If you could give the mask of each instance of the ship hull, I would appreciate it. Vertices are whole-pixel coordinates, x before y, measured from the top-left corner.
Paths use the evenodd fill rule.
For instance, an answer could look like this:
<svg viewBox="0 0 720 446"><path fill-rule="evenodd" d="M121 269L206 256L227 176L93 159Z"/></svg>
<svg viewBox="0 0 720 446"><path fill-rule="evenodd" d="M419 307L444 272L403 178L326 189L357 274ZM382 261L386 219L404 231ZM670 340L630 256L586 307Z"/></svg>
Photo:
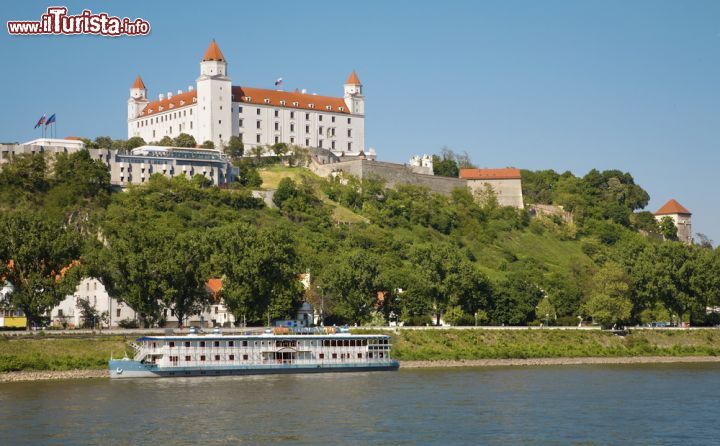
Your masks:
<svg viewBox="0 0 720 446"><path fill-rule="evenodd" d="M182 377L230 376L253 375L284 374L325 373L383 371L393 371L399 369L399 361L389 361L377 364L352 363L348 364L271 364L236 366L198 367L157 367L145 364L132 360L111 360L109 363L110 377L114 379L133 378L159 378Z"/></svg>

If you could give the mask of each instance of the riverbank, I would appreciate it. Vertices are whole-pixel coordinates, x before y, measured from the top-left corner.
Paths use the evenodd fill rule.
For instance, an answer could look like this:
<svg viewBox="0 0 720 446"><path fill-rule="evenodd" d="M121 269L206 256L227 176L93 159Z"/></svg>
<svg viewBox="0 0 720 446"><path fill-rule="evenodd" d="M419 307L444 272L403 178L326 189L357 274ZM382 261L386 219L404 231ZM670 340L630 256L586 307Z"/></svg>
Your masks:
<svg viewBox="0 0 720 446"><path fill-rule="evenodd" d="M646 356L644 357L597 357L575 358L542 358L520 359L495 359L461 360L411 361L401 361L401 369L438 368L438 369L449 368L515 367L544 366L593 365L651 364L707 363L720 363L720 356L690 356L682 357L660 356ZM105 379L110 377L107 369L87 369L85 370L48 371L21 371L0 373L0 383L57 380L82 379Z"/></svg>

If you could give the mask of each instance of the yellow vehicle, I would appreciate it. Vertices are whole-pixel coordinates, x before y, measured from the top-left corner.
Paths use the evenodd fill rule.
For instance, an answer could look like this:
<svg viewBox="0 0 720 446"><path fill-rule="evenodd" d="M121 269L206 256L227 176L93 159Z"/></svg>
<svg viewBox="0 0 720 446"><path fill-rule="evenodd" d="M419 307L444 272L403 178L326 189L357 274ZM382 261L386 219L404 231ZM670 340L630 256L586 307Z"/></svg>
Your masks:
<svg viewBox="0 0 720 446"><path fill-rule="evenodd" d="M19 310L0 309L0 329L25 329L27 326L27 320L23 312Z"/></svg>

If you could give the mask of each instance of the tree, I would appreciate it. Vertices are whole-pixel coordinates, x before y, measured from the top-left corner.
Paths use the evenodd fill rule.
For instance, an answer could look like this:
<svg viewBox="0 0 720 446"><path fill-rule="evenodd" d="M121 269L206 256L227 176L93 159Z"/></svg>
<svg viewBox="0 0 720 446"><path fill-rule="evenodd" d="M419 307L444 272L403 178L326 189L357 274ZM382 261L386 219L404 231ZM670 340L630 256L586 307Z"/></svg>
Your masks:
<svg viewBox="0 0 720 446"><path fill-rule="evenodd" d="M10 187L24 193L42 193L47 191L50 185L47 179L47 163L44 154L23 154L13 157L9 162L4 164L0 170L0 188Z"/></svg>
<svg viewBox="0 0 720 446"><path fill-rule="evenodd" d="M232 136L229 140L228 147L227 145L226 151L228 155L233 160L237 160L241 158L244 154L244 145L241 139L237 136Z"/></svg>
<svg viewBox="0 0 720 446"><path fill-rule="evenodd" d="M379 279L380 273L378 266L380 260L375 256L363 250L356 249L352 251L342 253L329 265L324 269L319 279L323 292L335 298L332 313L345 322L362 324L370 319L376 307L377 301L377 293L380 289Z"/></svg>
<svg viewBox="0 0 720 446"><path fill-rule="evenodd" d="M250 149L250 154L254 157L256 161L259 161L262 157L265 152L265 148L263 146L257 145Z"/></svg>
<svg viewBox="0 0 720 446"><path fill-rule="evenodd" d="M201 312L203 308L210 302L210 296L205 287L208 277L208 267L209 255L202 240L202 236L194 231L188 231L175 237L173 240L169 240L165 246L163 257L157 260L155 268L163 273L161 277L163 284L162 302L164 307L170 310L178 320L179 326L183 326L187 317Z"/></svg>
<svg viewBox="0 0 720 446"><path fill-rule="evenodd" d="M459 169L457 163L454 159L442 158L436 155L433 155L433 175L457 178L459 174Z"/></svg>
<svg viewBox="0 0 720 446"><path fill-rule="evenodd" d="M112 138L108 136L99 136L95 138L95 143L99 149L110 149L112 148L113 142Z"/></svg>
<svg viewBox="0 0 720 446"><path fill-rule="evenodd" d="M197 144L195 139L193 136L186 133L180 133L174 140L173 145L177 147L195 148ZM165 145L164 143L160 145Z"/></svg>
<svg viewBox="0 0 720 446"><path fill-rule="evenodd" d="M137 136L128 139L125 145L124 149L128 151L141 146L147 145L146 141L141 137Z"/></svg>
<svg viewBox="0 0 720 446"><path fill-rule="evenodd" d="M157 143L160 146L168 147L172 147L174 144L174 140L170 137L166 135Z"/></svg>
<svg viewBox="0 0 720 446"><path fill-rule="evenodd" d="M262 184L262 179L258 171L249 160L240 159L235 162L236 167L238 167L238 174L236 178L236 181L245 187L260 187Z"/></svg>
<svg viewBox="0 0 720 446"><path fill-rule="evenodd" d="M206 140L202 145L201 147L205 149L214 149L215 147L214 142L210 140Z"/></svg>
<svg viewBox="0 0 720 446"><path fill-rule="evenodd" d="M295 277L299 268L298 259L293 242L285 231L274 229L263 229L257 230L247 224L234 224L211 230L206 240L212 253L211 266L214 276L223 278L222 296L228 308L238 320L246 320L254 322L264 322L266 317L277 318L286 318L302 297L301 285Z"/></svg>
<svg viewBox="0 0 720 446"><path fill-rule="evenodd" d="M495 287L493 308L491 314L491 318L498 324L519 325L523 325L533 319L537 305L544 296L543 291L536 285L520 274L514 273Z"/></svg>
<svg viewBox="0 0 720 446"><path fill-rule="evenodd" d="M592 317L593 321L598 323L605 327L626 321L630 318L633 306L630 296L630 279L622 268L614 262L608 262L597 271L593 278L594 286L589 298L583 305L582 310L587 314Z"/></svg>
<svg viewBox="0 0 720 446"><path fill-rule="evenodd" d="M272 146L272 149L276 156L282 157L284 155L288 152L288 145L285 143L279 142L281 143L277 143Z"/></svg>
<svg viewBox="0 0 720 446"><path fill-rule="evenodd" d="M668 216L664 216L661 220L659 224L660 233L661 233L665 240L676 241L678 240L677 232L677 228L672 218Z"/></svg>
<svg viewBox="0 0 720 446"><path fill-rule="evenodd" d="M103 323L107 323L109 319L109 315L107 311L102 313L99 312L95 307L90 304L89 299L81 299L78 299L76 307L80 310L80 315L82 322L82 328L90 328L95 329L95 327Z"/></svg>
<svg viewBox="0 0 720 446"><path fill-rule="evenodd" d="M80 256L80 237L73 229L65 226L61 222L50 219L39 212L0 212L0 275L13 285L14 291L8 296L8 301L11 306L23 311L28 321L27 329L41 324L43 316L74 290L79 278L77 260Z"/></svg>
<svg viewBox="0 0 720 446"><path fill-rule="evenodd" d="M536 308L536 318L539 320L543 320L548 326L550 320L556 320L557 316L554 306L550 300L546 295L538 304Z"/></svg>
<svg viewBox="0 0 720 446"><path fill-rule="evenodd" d="M712 240L706 235L702 233L696 233L696 240L695 244L700 247L709 249L713 249L713 240Z"/></svg>

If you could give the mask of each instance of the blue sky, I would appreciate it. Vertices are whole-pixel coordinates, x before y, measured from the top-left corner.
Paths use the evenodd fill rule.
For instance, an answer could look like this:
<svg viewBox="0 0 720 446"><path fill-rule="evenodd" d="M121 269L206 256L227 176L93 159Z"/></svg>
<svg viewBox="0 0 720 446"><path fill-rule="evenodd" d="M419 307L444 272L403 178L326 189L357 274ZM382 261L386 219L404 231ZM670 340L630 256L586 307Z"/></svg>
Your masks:
<svg viewBox="0 0 720 446"><path fill-rule="evenodd" d="M720 1L475 1L471 2L371 1L305 1L241 2L13 2L0 6L2 21L39 18L48 5L62 4L75 14L86 8L114 15L149 20L153 32L147 37L43 36L12 37L0 32L0 52L5 62L0 73L5 111L0 122L0 141L26 141L38 135L31 129L41 113L57 113L59 135L126 137L126 99L135 74L141 74L152 96L194 85L203 52L212 38L216 38L228 62L233 84L270 88L277 77L284 77L285 89L304 88L320 94L342 95L342 83L355 68L364 84L366 99L366 142L385 160L404 162L413 154L438 153L443 146L469 153L478 166L566 170L582 175L591 168L629 170L652 197L648 210L654 211L668 199L674 197L693 212L694 229L720 242L720 200L716 179L720 169Z"/></svg>

